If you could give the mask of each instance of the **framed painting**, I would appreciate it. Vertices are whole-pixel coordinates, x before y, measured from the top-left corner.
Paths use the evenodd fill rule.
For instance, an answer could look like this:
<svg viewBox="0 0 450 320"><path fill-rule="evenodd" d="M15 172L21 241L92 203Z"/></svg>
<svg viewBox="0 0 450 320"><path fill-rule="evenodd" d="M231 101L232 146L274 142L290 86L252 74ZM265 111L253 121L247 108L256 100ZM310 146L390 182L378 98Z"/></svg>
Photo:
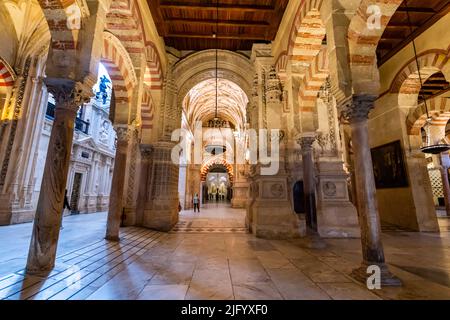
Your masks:
<svg viewBox="0 0 450 320"><path fill-rule="evenodd" d="M403 153L400 140L371 149L375 181L377 189L400 188L404 188L409 186L406 170Z"/></svg>

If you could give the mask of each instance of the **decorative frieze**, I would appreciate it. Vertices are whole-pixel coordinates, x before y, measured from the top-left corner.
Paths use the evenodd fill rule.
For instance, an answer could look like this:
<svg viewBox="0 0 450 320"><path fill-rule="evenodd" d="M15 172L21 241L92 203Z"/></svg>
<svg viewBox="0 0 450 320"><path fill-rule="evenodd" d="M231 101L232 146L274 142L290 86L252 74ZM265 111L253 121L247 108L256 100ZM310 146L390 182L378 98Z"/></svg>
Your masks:
<svg viewBox="0 0 450 320"><path fill-rule="evenodd" d="M282 99L282 95L281 84L274 66L272 65L269 70L267 74L267 79L265 91L266 95L266 100L268 104L277 104L281 103Z"/></svg>

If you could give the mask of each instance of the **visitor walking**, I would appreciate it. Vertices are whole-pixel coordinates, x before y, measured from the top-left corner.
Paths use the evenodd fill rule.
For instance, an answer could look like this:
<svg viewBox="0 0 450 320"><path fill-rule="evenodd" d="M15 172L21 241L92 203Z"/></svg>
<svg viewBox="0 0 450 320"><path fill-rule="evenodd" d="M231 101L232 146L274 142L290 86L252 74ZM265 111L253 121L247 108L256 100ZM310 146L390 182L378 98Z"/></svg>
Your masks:
<svg viewBox="0 0 450 320"><path fill-rule="evenodd" d="M64 200L63 211L62 215L62 219L63 219L64 215L64 210L67 208L70 212L71 210L68 200L67 195L67 188L65 191ZM62 220L61 221L61 230L64 229L64 228L62 224Z"/></svg>
<svg viewBox="0 0 450 320"><path fill-rule="evenodd" d="M194 199L193 197L194 212L195 214L196 210L199 212L200 212L199 205L199 199L198 194L195 194Z"/></svg>

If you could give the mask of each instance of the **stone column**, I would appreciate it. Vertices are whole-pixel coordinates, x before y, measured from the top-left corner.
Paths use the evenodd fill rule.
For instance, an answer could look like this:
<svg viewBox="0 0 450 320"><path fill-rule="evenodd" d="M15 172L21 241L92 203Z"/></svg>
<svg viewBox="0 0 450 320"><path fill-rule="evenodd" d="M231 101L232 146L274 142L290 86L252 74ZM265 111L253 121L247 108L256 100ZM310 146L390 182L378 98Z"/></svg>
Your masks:
<svg viewBox="0 0 450 320"><path fill-rule="evenodd" d="M54 266L59 235L62 219L64 197L70 160L75 118L79 106L88 100L91 90L88 86L69 80L56 80L48 79L47 84L48 90L53 94L56 104L55 116L53 124L40 192L33 228L26 270L29 274L50 271Z"/></svg>
<svg viewBox="0 0 450 320"><path fill-rule="evenodd" d="M316 139L315 133L304 133L299 140L299 144L301 145L303 172L304 191L305 199L306 221L307 225L313 230L311 231L317 231L317 217L316 212L315 189L315 171L313 157L313 144Z"/></svg>
<svg viewBox="0 0 450 320"><path fill-rule="evenodd" d="M375 265L379 267L381 271L381 284L385 286L397 286L401 285L400 280L390 273L386 264L385 259L383 245L381 239L381 228L376 195L376 189L369 141L368 124L369 111L373 108L376 97L365 95L357 95L340 107L342 116L350 123L351 133L353 144L356 188L358 203L357 209L358 209L361 232L361 237L363 261L361 267L352 272L352 276L359 281L366 283L368 276L367 270L368 266Z"/></svg>
<svg viewBox="0 0 450 320"><path fill-rule="evenodd" d="M440 157L440 168L442 179L445 204L446 212L447 216L450 216L450 187L448 171L449 167L449 155L447 154L441 154Z"/></svg>
<svg viewBox="0 0 450 320"><path fill-rule="evenodd" d="M112 183L109 200L109 209L107 221L106 235L105 239L112 241L119 241L119 232L123 207L123 198L125 179L127 158L128 142L130 138L130 131L127 125L115 126L117 137L116 155L113 172Z"/></svg>
<svg viewBox="0 0 450 320"><path fill-rule="evenodd" d="M143 226L149 228L166 232L171 230L178 221L178 210L179 200L178 191L179 165L172 162L171 156L172 150L175 145L173 142L158 142L153 145L154 151L152 156L151 171L152 169L151 186L151 202L147 203L144 213Z"/></svg>
<svg viewBox="0 0 450 320"><path fill-rule="evenodd" d="M137 202L136 215L136 226L142 226L143 222L145 207L148 200L148 196L151 186L150 187L151 169L151 160L153 148L150 144L140 144L141 160L141 172L139 184L138 198Z"/></svg>

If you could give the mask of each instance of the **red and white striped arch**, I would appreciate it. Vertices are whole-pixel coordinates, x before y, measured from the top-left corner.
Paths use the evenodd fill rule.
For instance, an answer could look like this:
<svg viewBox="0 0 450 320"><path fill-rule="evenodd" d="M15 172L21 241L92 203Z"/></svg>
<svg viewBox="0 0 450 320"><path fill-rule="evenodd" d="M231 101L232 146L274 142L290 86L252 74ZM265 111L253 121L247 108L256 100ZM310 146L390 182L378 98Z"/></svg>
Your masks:
<svg viewBox="0 0 450 320"><path fill-rule="evenodd" d="M366 89L371 88L376 95L378 89L373 81L378 80L376 72L370 71L377 67L377 63L376 51L379 42L389 22L403 1L404 0L362 0L360 5L355 15L350 22L348 34L350 62L352 74L352 79L354 90L368 93ZM381 15L380 20L380 26L373 28L373 21L372 16L376 13L370 8L379 8Z"/></svg>
<svg viewBox="0 0 450 320"><path fill-rule="evenodd" d="M280 70L286 69L286 65L290 61L296 73L301 76L299 95L300 111L305 115L303 119L314 119L313 113L316 113L316 104L318 92L326 80L329 74L328 67L327 47L323 45L323 41L326 36L326 29L321 17L320 10L324 0L302 0L293 23L290 35L290 40L286 54L281 54L278 60Z"/></svg>
<svg viewBox="0 0 450 320"><path fill-rule="evenodd" d="M300 84L299 96L300 98L300 110L303 112L315 112L316 108L316 103L319 92L326 80L329 75L328 66L328 59L326 46L324 46L317 56L314 59L308 69Z"/></svg>
<svg viewBox="0 0 450 320"><path fill-rule="evenodd" d="M48 24L51 35L51 47L54 53L61 55L67 56L71 54L75 54L77 49L77 40L80 24L78 23L71 23L78 20L81 13L81 9L75 0L38 0Z"/></svg>
<svg viewBox="0 0 450 320"><path fill-rule="evenodd" d="M153 129L154 111L154 105L152 97L148 89L144 90L142 98L141 108L142 128L144 130L149 130Z"/></svg>
<svg viewBox="0 0 450 320"><path fill-rule="evenodd" d="M103 48L101 61L107 70L110 77L111 78L115 96L115 102L118 104L129 104L133 92L133 88L137 85L137 80L132 62L126 50L123 46L120 40L110 33L105 31L103 34Z"/></svg>
<svg viewBox="0 0 450 320"><path fill-rule="evenodd" d="M428 112L433 118L431 124L435 126L445 126L450 119L450 99L442 98L438 97L430 100L427 102ZM422 104L408 114L406 122L407 127L407 131L409 135L418 135L421 133L421 129L426 123L427 118L427 114L424 103Z"/></svg>
<svg viewBox="0 0 450 320"><path fill-rule="evenodd" d="M403 66L397 74L392 83L390 89L387 93L398 94L398 101L400 106L412 106L418 104L418 97L423 84L434 74L438 72L443 72L448 78L448 70L450 58L450 46L447 50L435 49L421 53L418 57L422 82L420 82L419 73L415 59L412 59ZM420 130L426 122L426 113L425 105L421 103L413 112L408 115L406 123L407 128L410 135L420 134ZM438 125L444 121L444 119L438 119L442 113L450 112L450 99L442 98L437 97L427 100L429 114L435 116L434 125Z"/></svg>
<svg viewBox="0 0 450 320"><path fill-rule="evenodd" d="M418 75L417 64L414 57L408 61L400 70L395 77L391 85L389 92L391 93L418 94L422 85L420 83ZM433 73L444 70L450 59L450 47L446 50L439 49L429 50L419 54L418 59L421 70L422 81L426 81L432 74Z"/></svg>
<svg viewBox="0 0 450 320"><path fill-rule="evenodd" d="M162 75L160 57L158 51L153 42L147 40L145 34L141 14L138 6L135 0L113 0L109 11L107 15L107 21L106 28L112 33L121 41L129 54L132 60L136 65L140 64L141 55L144 53L146 57L148 74L151 77L147 77L147 70L145 75L148 83L152 83L151 87L153 86L157 89L161 84Z"/></svg>
<svg viewBox="0 0 450 320"><path fill-rule="evenodd" d="M326 30L320 15L320 6L323 1L304 1L298 12L291 33L288 54L290 58L294 63L297 62L310 63L321 50L323 40L326 34Z"/></svg>
<svg viewBox="0 0 450 320"><path fill-rule="evenodd" d="M153 43L149 42L145 48L147 64L145 73L144 78L144 84L148 86L149 88L154 90L158 90L162 89L162 71L161 67L160 58L157 50Z"/></svg>
<svg viewBox="0 0 450 320"><path fill-rule="evenodd" d="M144 50L144 40L142 24L138 12L139 9L134 0L113 0L106 18L106 29L115 35L122 43L136 66L140 64L141 55Z"/></svg>
<svg viewBox="0 0 450 320"><path fill-rule="evenodd" d="M4 62L0 57L0 88L5 88L12 87L14 84L15 79L15 75L12 69L8 66L6 62Z"/></svg>
<svg viewBox="0 0 450 320"><path fill-rule="evenodd" d="M208 174L211 168L218 165L223 166L225 167L229 176L230 182L233 183L234 175L233 166L230 164L222 157L224 155L217 155L206 160L202 166L201 171L201 181L206 181L207 174Z"/></svg>

